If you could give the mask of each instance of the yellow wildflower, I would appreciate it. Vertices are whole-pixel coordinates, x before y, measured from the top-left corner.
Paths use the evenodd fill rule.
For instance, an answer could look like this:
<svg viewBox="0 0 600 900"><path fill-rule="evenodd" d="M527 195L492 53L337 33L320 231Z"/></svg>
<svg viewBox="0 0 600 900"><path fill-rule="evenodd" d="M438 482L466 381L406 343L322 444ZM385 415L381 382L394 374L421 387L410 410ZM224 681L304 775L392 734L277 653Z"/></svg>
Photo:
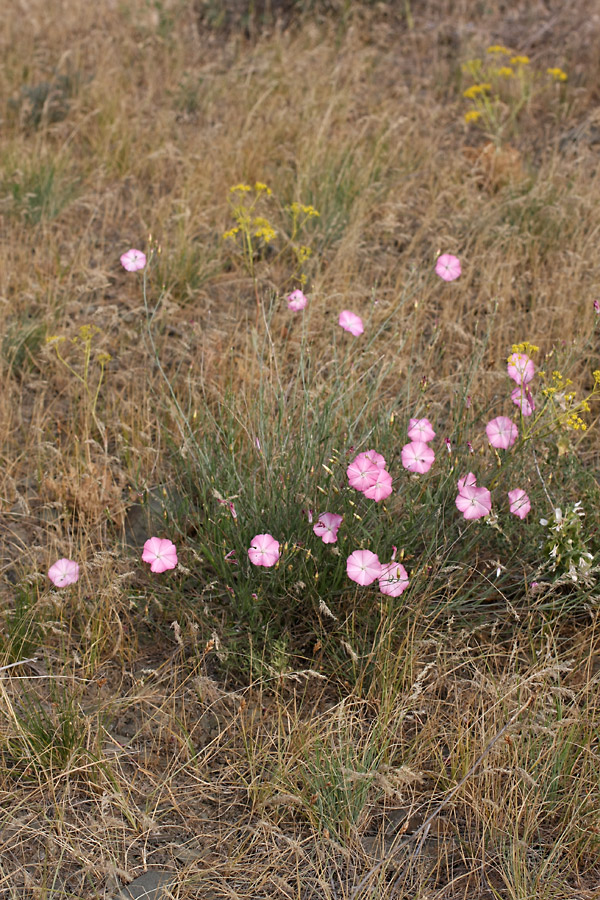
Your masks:
<svg viewBox="0 0 600 900"><path fill-rule="evenodd" d="M228 239L234 237L236 233L240 231L240 227L235 227L225 232L224 232L222 236L222 239Z"/></svg>
<svg viewBox="0 0 600 900"><path fill-rule="evenodd" d="M463 92L463 96L468 99L474 99L480 94L485 92L491 90L491 84L486 83L472 85Z"/></svg>
<svg viewBox="0 0 600 900"><path fill-rule="evenodd" d="M504 54L510 56L511 52L509 49L502 45L492 45L487 48L487 53L495 53Z"/></svg>
<svg viewBox="0 0 600 900"><path fill-rule="evenodd" d="M527 341L516 344L512 344L512 353L522 353L531 354L539 351L539 347Z"/></svg>
<svg viewBox="0 0 600 900"><path fill-rule="evenodd" d="M567 74L561 68L557 67L552 67L547 69L547 74L551 75L556 81L561 81L563 82L567 80Z"/></svg>
<svg viewBox="0 0 600 900"><path fill-rule="evenodd" d="M511 64L516 65L526 65L530 63L529 57L524 55L513 56L510 60Z"/></svg>
<svg viewBox="0 0 600 900"><path fill-rule="evenodd" d="M464 116L465 122L469 123L470 122L475 121L480 118L481 114L480 110L469 110Z"/></svg>
<svg viewBox="0 0 600 900"><path fill-rule="evenodd" d="M252 190L250 185L240 183L229 188L230 193L241 192L248 192Z"/></svg>
<svg viewBox="0 0 600 900"><path fill-rule="evenodd" d="M498 69L497 74L503 77L514 77L514 70L507 66L503 66Z"/></svg>
<svg viewBox="0 0 600 900"><path fill-rule="evenodd" d="M271 195L272 193L271 189L264 183L260 182L256 182L254 188L257 193L264 192L268 195Z"/></svg>

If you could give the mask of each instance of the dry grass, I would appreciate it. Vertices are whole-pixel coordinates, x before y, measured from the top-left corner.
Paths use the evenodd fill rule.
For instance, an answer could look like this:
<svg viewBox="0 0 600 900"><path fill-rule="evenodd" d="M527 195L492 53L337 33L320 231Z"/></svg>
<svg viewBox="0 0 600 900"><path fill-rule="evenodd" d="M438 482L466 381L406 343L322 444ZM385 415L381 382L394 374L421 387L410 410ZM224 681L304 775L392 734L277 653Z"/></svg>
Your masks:
<svg viewBox="0 0 600 900"><path fill-rule="evenodd" d="M162 247L149 291L163 296L154 327L161 360L185 411L213 407L227 392L251 399L258 374L252 279L220 235L232 225L226 197L232 183L265 181L273 190L269 215L280 224L291 201L315 204L321 215L306 232L313 254L307 265L311 301L304 320L313 359L328 361L331 324L342 305L359 312L382 337L361 367L384 355L394 367L381 384L382 397L395 396L400 381L428 375L430 407L441 416L451 412L474 354L482 358L469 388L481 410L498 404L499 363L513 342L529 339L569 362L573 378L598 368L592 337L597 274L600 23L592 1L568 6L513 2L503 15L468 2L351 4L280 27L211 31L190 0L78 2L74 0L14 0L0 22L0 189L1 245L0 544L3 665L34 656L36 661L0 674L0 895L8 898L109 897L118 883L156 865L173 871L175 898L440 898L591 898L598 895L599 641L594 605L574 622L513 612L466 628L420 608L381 624L371 644L339 645L339 676L320 670L318 645L305 669L293 667L284 642L279 666L265 659L262 677L241 685L223 664L213 616L204 630L179 596L153 586L124 540L139 544L139 500L150 496L147 526L172 515L178 459L187 439L147 341L139 281L118 267L119 254L152 238ZM539 69L558 64L570 73L565 103L540 92L514 141L499 150L463 123L461 64L494 41L528 54ZM257 282L265 306L289 288L289 259L275 251L257 260ZM270 322L286 371L294 372L301 350L300 326L276 310ZM61 555L80 560L83 574L76 593L51 591L42 573ZM430 274L438 251L458 253L465 267L459 283L441 286ZM528 705L427 828L421 828L515 713ZM88 377L79 328L96 325ZM200 610L212 602L211 584L200 583L191 598ZM100 352L110 353L96 407ZM67 369L45 338L60 334ZM593 436L580 450L590 465L598 458Z"/></svg>

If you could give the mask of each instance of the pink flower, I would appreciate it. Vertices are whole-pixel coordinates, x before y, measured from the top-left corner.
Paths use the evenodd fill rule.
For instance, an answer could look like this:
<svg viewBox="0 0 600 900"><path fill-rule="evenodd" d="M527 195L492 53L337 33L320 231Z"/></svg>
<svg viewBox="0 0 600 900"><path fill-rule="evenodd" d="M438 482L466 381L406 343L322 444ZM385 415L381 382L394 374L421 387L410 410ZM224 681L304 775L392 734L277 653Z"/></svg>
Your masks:
<svg viewBox="0 0 600 900"><path fill-rule="evenodd" d="M128 271L135 271L143 269L146 264L146 255L141 251L133 248L121 255L120 260L123 267Z"/></svg>
<svg viewBox="0 0 600 900"><path fill-rule="evenodd" d="M142 556L142 560L150 564L152 573L161 573L169 569L175 568L178 562L176 548L174 544L168 539L161 539L157 537L152 537L145 542Z"/></svg>
<svg viewBox="0 0 600 900"><path fill-rule="evenodd" d="M301 290L297 289L292 292L287 298L288 304L288 309L295 311L299 311L305 308L308 302L308 299Z"/></svg>
<svg viewBox="0 0 600 900"><path fill-rule="evenodd" d="M597 299L595 299L593 304L596 315L600 315L600 301Z"/></svg>
<svg viewBox="0 0 600 900"><path fill-rule="evenodd" d="M522 387L517 387L512 391L511 396L513 403L520 407L523 416L530 416L535 409L535 404L532 396L529 390L521 386Z"/></svg>
<svg viewBox="0 0 600 900"><path fill-rule="evenodd" d="M252 540L248 553L250 560L254 565L260 566L271 567L278 561L280 554L280 547L279 542L271 535L267 533L256 535Z"/></svg>
<svg viewBox="0 0 600 900"><path fill-rule="evenodd" d="M326 512L319 515L318 519L313 528L314 533L323 540L324 544L335 543L337 540L337 532L341 524L343 517L340 515Z"/></svg>
<svg viewBox="0 0 600 900"><path fill-rule="evenodd" d="M442 254L437 259L435 267L436 274L446 281L452 281L457 279L461 274L461 264L458 258L450 254Z"/></svg>
<svg viewBox="0 0 600 900"><path fill-rule="evenodd" d="M374 484L365 489L364 492L365 497L375 500L377 502L387 498L392 492L392 477L385 469L379 468L377 479Z"/></svg>
<svg viewBox="0 0 600 900"><path fill-rule="evenodd" d="M521 519L524 519L531 509L531 504L528 495L521 489L515 489L508 492L508 496L510 505L510 511L515 515Z"/></svg>
<svg viewBox="0 0 600 900"><path fill-rule="evenodd" d="M359 453L356 458L356 459L364 457L379 468L383 470L386 466L386 462L384 457L373 449Z"/></svg>
<svg viewBox="0 0 600 900"><path fill-rule="evenodd" d="M48 577L56 587L62 587L74 584L78 581L79 575L79 566L77 562L65 558L61 558L51 566L48 572Z"/></svg>
<svg viewBox="0 0 600 900"><path fill-rule="evenodd" d="M430 422L427 418L416 419L412 417L409 421L408 436L412 441L418 441L427 443L435 438L436 434Z"/></svg>
<svg viewBox="0 0 600 900"><path fill-rule="evenodd" d="M408 574L402 564L393 561L388 564L382 565L379 577L379 585L381 593L395 597L400 596L409 584Z"/></svg>
<svg viewBox="0 0 600 900"><path fill-rule="evenodd" d="M413 441L403 446L401 453L401 459L403 467L410 471L421 474L428 472L432 465L435 459L434 451L425 443L420 441Z"/></svg>
<svg viewBox="0 0 600 900"><path fill-rule="evenodd" d="M507 449L514 444L518 436L518 431L517 427L508 417L500 416L488 422L486 426L486 433L490 444L497 449Z"/></svg>
<svg viewBox="0 0 600 900"><path fill-rule="evenodd" d="M379 577L382 568L377 555L368 550L356 550L347 558L347 573L349 578L354 581L363 586L369 585Z"/></svg>
<svg viewBox="0 0 600 900"><path fill-rule="evenodd" d="M457 507L463 514L465 519L472 520L480 518L487 515L491 510L491 497L490 493L486 488L465 484L457 496L455 502Z"/></svg>
<svg viewBox="0 0 600 900"><path fill-rule="evenodd" d="M462 492L465 487L476 487L476 479L475 475L470 471L467 476L458 480L458 489L459 493Z"/></svg>
<svg viewBox="0 0 600 900"><path fill-rule="evenodd" d="M359 454L349 465L347 469L347 474L350 486L360 491L363 491L375 484L380 470L378 466L374 463L364 454Z"/></svg>
<svg viewBox="0 0 600 900"><path fill-rule="evenodd" d="M533 362L526 354L518 353L514 353L508 358L507 371L510 377L519 385L523 385L527 384L533 379L535 372L535 367Z"/></svg>
<svg viewBox="0 0 600 900"><path fill-rule="evenodd" d="M341 327L355 336L361 335L364 331L363 323L360 317L351 311L345 310L340 313L338 322Z"/></svg>
<svg viewBox="0 0 600 900"><path fill-rule="evenodd" d="M445 440L446 448L449 454L450 453L452 452L452 447L450 439L446 437Z"/></svg>

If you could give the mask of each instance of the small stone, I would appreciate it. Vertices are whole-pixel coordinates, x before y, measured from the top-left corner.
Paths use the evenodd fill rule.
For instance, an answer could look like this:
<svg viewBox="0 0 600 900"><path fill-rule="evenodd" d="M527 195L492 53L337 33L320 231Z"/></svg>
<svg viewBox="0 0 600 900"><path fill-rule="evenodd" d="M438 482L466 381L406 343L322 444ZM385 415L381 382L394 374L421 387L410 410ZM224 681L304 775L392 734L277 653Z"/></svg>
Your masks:
<svg viewBox="0 0 600 900"><path fill-rule="evenodd" d="M173 880L173 873L163 870L149 870L131 882L127 886L122 888L119 896L113 900L167 900L167 896L166 891Z"/></svg>

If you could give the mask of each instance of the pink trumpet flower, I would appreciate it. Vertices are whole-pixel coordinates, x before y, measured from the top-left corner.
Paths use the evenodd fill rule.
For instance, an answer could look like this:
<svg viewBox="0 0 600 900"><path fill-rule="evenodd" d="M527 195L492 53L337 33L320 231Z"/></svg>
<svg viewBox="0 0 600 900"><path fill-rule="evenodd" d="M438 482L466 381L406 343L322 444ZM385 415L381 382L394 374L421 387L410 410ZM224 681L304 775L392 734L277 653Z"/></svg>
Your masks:
<svg viewBox="0 0 600 900"><path fill-rule="evenodd" d="M436 434L430 422L427 418L411 418L409 421L408 436L411 441L419 441L425 443L427 443L435 438Z"/></svg>
<svg viewBox="0 0 600 900"><path fill-rule="evenodd" d="M145 542L142 556L142 560L150 564L152 573L161 573L167 570L175 568L178 563L177 553L175 545L168 539L161 539L157 537L152 537Z"/></svg>
<svg viewBox="0 0 600 900"><path fill-rule="evenodd" d="M364 457L381 469L385 469L386 465L386 461L384 457L379 453L372 449L359 453L355 459Z"/></svg>
<svg viewBox="0 0 600 900"><path fill-rule="evenodd" d="M400 596L408 586L409 582L408 575L403 565L393 561L389 563L382 565L381 572L379 576L379 586L381 593L394 597Z"/></svg>
<svg viewBox="0 0 600 900"><path fill-rule="evenodd" d="M437 259L435 267L436 274L444 280L447 281L452 281L457 279L461 274L461 264L458 258L450 254L442 254Z"/></svg>
<svg viewBox="0 0 600 900"><path fill-rule="evenodd" d="M337 539L337 533L343 518L341 515L326 512L319 515L317 522L313 525L313 530L316 535L322 538L324 544L336 543Z"/></svg>
<svg viewBox="0 0 600 900"><path fill-rule="evenodd" d="M511 398L514 404L520 407L523 416L526 417L531 415L535 409L535 404L532 396L529 390L523 386L515 388L511 393Z"/></svg>
<svg viewBox="0 0 600 900"><path fill-rule="evenodd" d="M528 355L521 353L512 353L508 360L507 371L509 376L519 385L526 385L533 379L535 372L535 365Z"/></svg>
<svg viewBox="0 0 600 900"><path fill-rule="evenodd" d="M380 471L377 465L371 461L365 454L359 454L349 465L347 469L347 474L350 486L360 491L364 491L376 483Z"/></svg>
<svg viewBox="0 0 600 900"><path fill-rule="evenodd" d="M338 323L342 328L355 336L359 336L364 332L364 328L362 320L359 316L352 312L347 310L345 310L340 313Z"/></svg>
<svg viewBox="0 0 600 900"><path fill-rule="evenodd" d="M378 502L387 498L392 492L392 478L390 474L386 469L379 468L376 482L364 490L365 497L372 499Z"/></svg>
<svg viewBox="0 0 600 900"><path fill-rule="evenodd" d="M407 469L415 473L422 474L428 472L432 465L435 459L434 451L425 443L420 441L413 441L403 446L401 453L401 457L402 465Z"/></svg>
<svg viewBox="0 0 600 900"><path fill-rule="evenodd" d="M288 309L295 311L299 311L305 308L308 302L308 299L301 290L297 289L292 292L287 298Z"/></svg>
<svg viewBox="0 0 600 900"><path fill-rule="evenodd" d="M252 540L248 553L250 560L254 565L260 566L271 567L277 563L280 555L280 546L278 541L268 533L256 535Z"/></svg>
<svg viewBox="0 0 600 900"><path fill-rule="evenodd" d="M531 507L531 502L526 492L521 489L515 489L508 492L508 496L510 505L510 512L512 513L521 519L524 519L530 511Z"/></svg>
<svg viewBox="0 0 600 900"><path fill-rule="evenodd" d="M486 433L490 444L497 449L508 449L514 444L518 436L518 431L517 427L508 417L500 416L488 422L486 426Z"/></svg>
<svg viewBox="0 0 600 900"><path fill-rule="evenodd" d="M77 583L79 576L79 566L77 562L65 558L61 558L51 566L48 572L48 577L56 587L63 587Z"/></svg>
<svg viewBox="0 0 600 900"><path fill-rule="evenodd" d="M472 520L480 518L489 514L491 510L491 497L490 493L486 488L465 484L457 496L455 502L458 509L462 512L465 519Z"/></svg>
<svg viewBox="0 0 600 900"><path fill-rule="evenodd" d="M145 254L141 251L133 248L121 255L120 260L123 267L128 271L135 271L143 269L145 267L147 259Z"/></svg>
<svg viewBox="0 0 600 900"><path fill-rule="evenodd" d="M347 574L350 579L363 586L369 585L380 576L382 567L376 554L368 550L356 550L347 558Z"/></svg>

